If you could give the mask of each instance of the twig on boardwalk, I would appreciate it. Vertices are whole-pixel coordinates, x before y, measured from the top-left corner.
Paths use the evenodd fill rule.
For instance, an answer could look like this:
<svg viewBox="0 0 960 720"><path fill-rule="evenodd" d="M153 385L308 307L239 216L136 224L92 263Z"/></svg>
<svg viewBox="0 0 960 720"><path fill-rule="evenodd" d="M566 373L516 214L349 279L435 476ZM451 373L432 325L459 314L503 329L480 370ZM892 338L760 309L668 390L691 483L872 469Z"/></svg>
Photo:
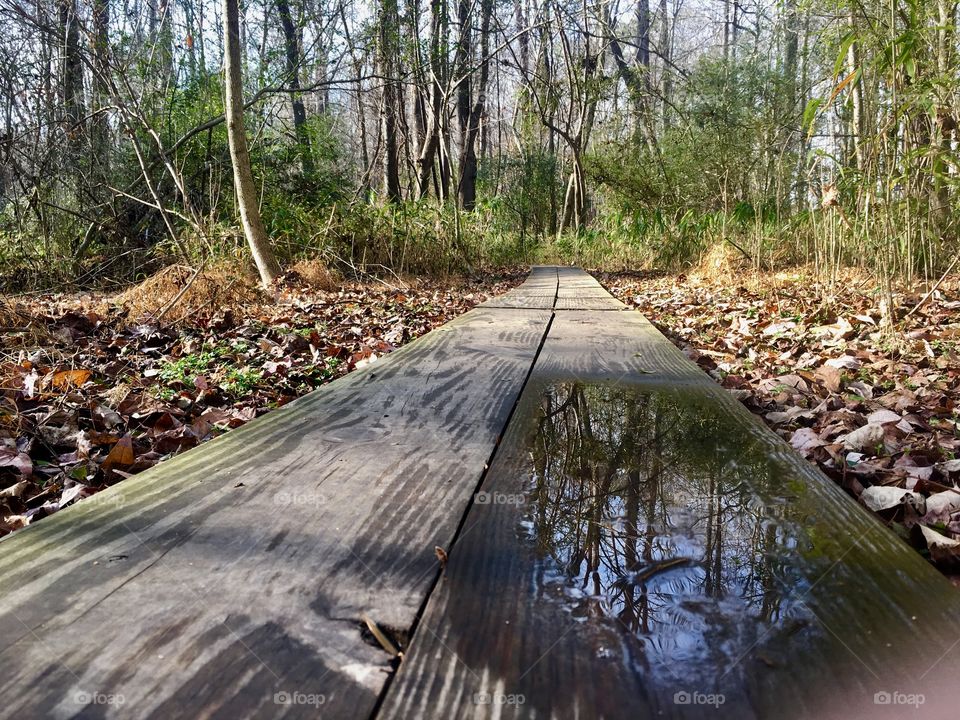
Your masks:
<svg viewBox="0 0 960 720"><path fill-rule="evenodd" d="M400 651L380 629L376 623L364 613L361 617L368 629L384 650L395 657L403 655Z"/></svg>

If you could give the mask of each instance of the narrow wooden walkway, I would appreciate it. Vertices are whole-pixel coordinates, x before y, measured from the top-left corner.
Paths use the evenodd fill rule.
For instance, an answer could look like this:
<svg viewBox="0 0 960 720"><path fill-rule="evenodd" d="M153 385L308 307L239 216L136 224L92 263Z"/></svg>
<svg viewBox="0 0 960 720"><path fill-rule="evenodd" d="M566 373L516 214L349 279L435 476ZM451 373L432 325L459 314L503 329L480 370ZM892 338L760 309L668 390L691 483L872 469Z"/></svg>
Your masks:
<svg viewBox="0 0 960 720"><path fill-rule="evenodd" d="M524 284L370 366L252 423L131 479L0 542L0 717L270 718L647 717L955 717L953 685L960 667L960 594L934 570L710 381L639 314L627 310L585 272L538 266ZM366 618L404 652L393 658L367 629ZM434 548L450 554L443 569Z"/></svg>

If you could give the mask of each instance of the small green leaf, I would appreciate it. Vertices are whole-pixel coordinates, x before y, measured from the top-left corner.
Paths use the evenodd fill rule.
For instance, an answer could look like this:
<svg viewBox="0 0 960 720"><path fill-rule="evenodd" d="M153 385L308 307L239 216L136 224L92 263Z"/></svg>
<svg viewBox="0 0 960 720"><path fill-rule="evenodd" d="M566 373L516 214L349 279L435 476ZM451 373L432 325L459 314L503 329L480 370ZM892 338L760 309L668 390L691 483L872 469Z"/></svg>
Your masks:
<svg viewBox="0 0 960 720"><path fill-rule="evenodd" d="M840 48L835 62L833 74L834 78L838 78L847 60L848 51L857 38L856 33L851 29L841 40Z"/></svg>
<svg viewBox="0 0 960 720"><path fill-rule="evenodd" d="M912 80L914 80L916 76L916 64L914 59L911 54L903 58L903 63L904 69L908 77Z"/></svg>
<svg viewBox="0 0 960 720"><path fill-rule="evenodd" d="M808 103L804 111L802 125L805 132L812 132L813 127L816 117L823 102L823 98L812 98Z"/></svg>

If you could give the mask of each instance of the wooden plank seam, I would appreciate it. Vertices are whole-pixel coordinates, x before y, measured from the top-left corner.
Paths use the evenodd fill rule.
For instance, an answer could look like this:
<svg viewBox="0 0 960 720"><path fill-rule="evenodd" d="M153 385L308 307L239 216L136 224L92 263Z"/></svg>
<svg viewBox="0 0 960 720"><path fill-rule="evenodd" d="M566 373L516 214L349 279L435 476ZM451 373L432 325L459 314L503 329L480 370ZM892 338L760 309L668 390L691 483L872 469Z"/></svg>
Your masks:
<svg viewBox="0 0 960 720"><path fill-rule="evenodd" d="M445 559L453 553L468 518L476 502L477 497L486 480L490 469L501 446L501 442L509 427L535 369L540 355L548 337L556 314L556 304L559 293L559 272L558 275L550 316L527 372L518 392L514 403L499 434L477 482L470 500L462 514L448 548L443 549ZM408 648L416 636L416 632L437 586L444 573L446 561L444 561L437 570L409 629L407 644ZM371 719L377 717L384 702L388 696L393 680L397 677L394 671L386 680L370 715ZM528 311L533 309L521 308L514 308Z"/></svg>

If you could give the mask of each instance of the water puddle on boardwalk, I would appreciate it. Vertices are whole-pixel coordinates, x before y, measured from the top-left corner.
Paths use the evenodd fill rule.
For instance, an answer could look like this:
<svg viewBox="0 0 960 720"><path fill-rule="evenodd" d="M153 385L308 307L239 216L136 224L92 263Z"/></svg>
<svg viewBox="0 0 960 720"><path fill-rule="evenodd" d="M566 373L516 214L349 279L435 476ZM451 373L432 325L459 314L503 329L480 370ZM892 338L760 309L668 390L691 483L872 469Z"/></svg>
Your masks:
<svg viewBox="0 0 960 720"><path fill-rule="evenodd" d="M696 395L674 392L648 393L626 387L570 383L550 386L542 396L531 453L532 469L526 488L521 532L534 542L543 564L540 581L568 604L571 614L582 621L603 617L644 642L645 663L652 672L688 677L697 666L726 667L750 650L767 627L778 625L799 632L813 620L807 607L788 598L803 581L783 560L809 548L805 535L793 532L790 511L792 495L768 455L768 448L715 412L711 415Z"/></svg>
<svg viewBox="0 0 960 720"><path fill-rule="evenodd" d="M856 698L872 704L872 693L884 690L888 678L929 668L953 641L932 622L916 622L930 592L955 625L957 604L948 588L907 548L768 432L712 389L570 383L553 383L526 398L524 432L513 435L509 452L520 500L513 514L518 551L534 564L525 570L530 612L546 628L552 623L580 628L561 640L569 652L589 654L588 668L614 663L669 705L675 692L726 692L728 713L744 707L774 709L798 692L809 702L809 683L851 688ZM901 653L909 649L911 660L904 663Z"/></svg>

